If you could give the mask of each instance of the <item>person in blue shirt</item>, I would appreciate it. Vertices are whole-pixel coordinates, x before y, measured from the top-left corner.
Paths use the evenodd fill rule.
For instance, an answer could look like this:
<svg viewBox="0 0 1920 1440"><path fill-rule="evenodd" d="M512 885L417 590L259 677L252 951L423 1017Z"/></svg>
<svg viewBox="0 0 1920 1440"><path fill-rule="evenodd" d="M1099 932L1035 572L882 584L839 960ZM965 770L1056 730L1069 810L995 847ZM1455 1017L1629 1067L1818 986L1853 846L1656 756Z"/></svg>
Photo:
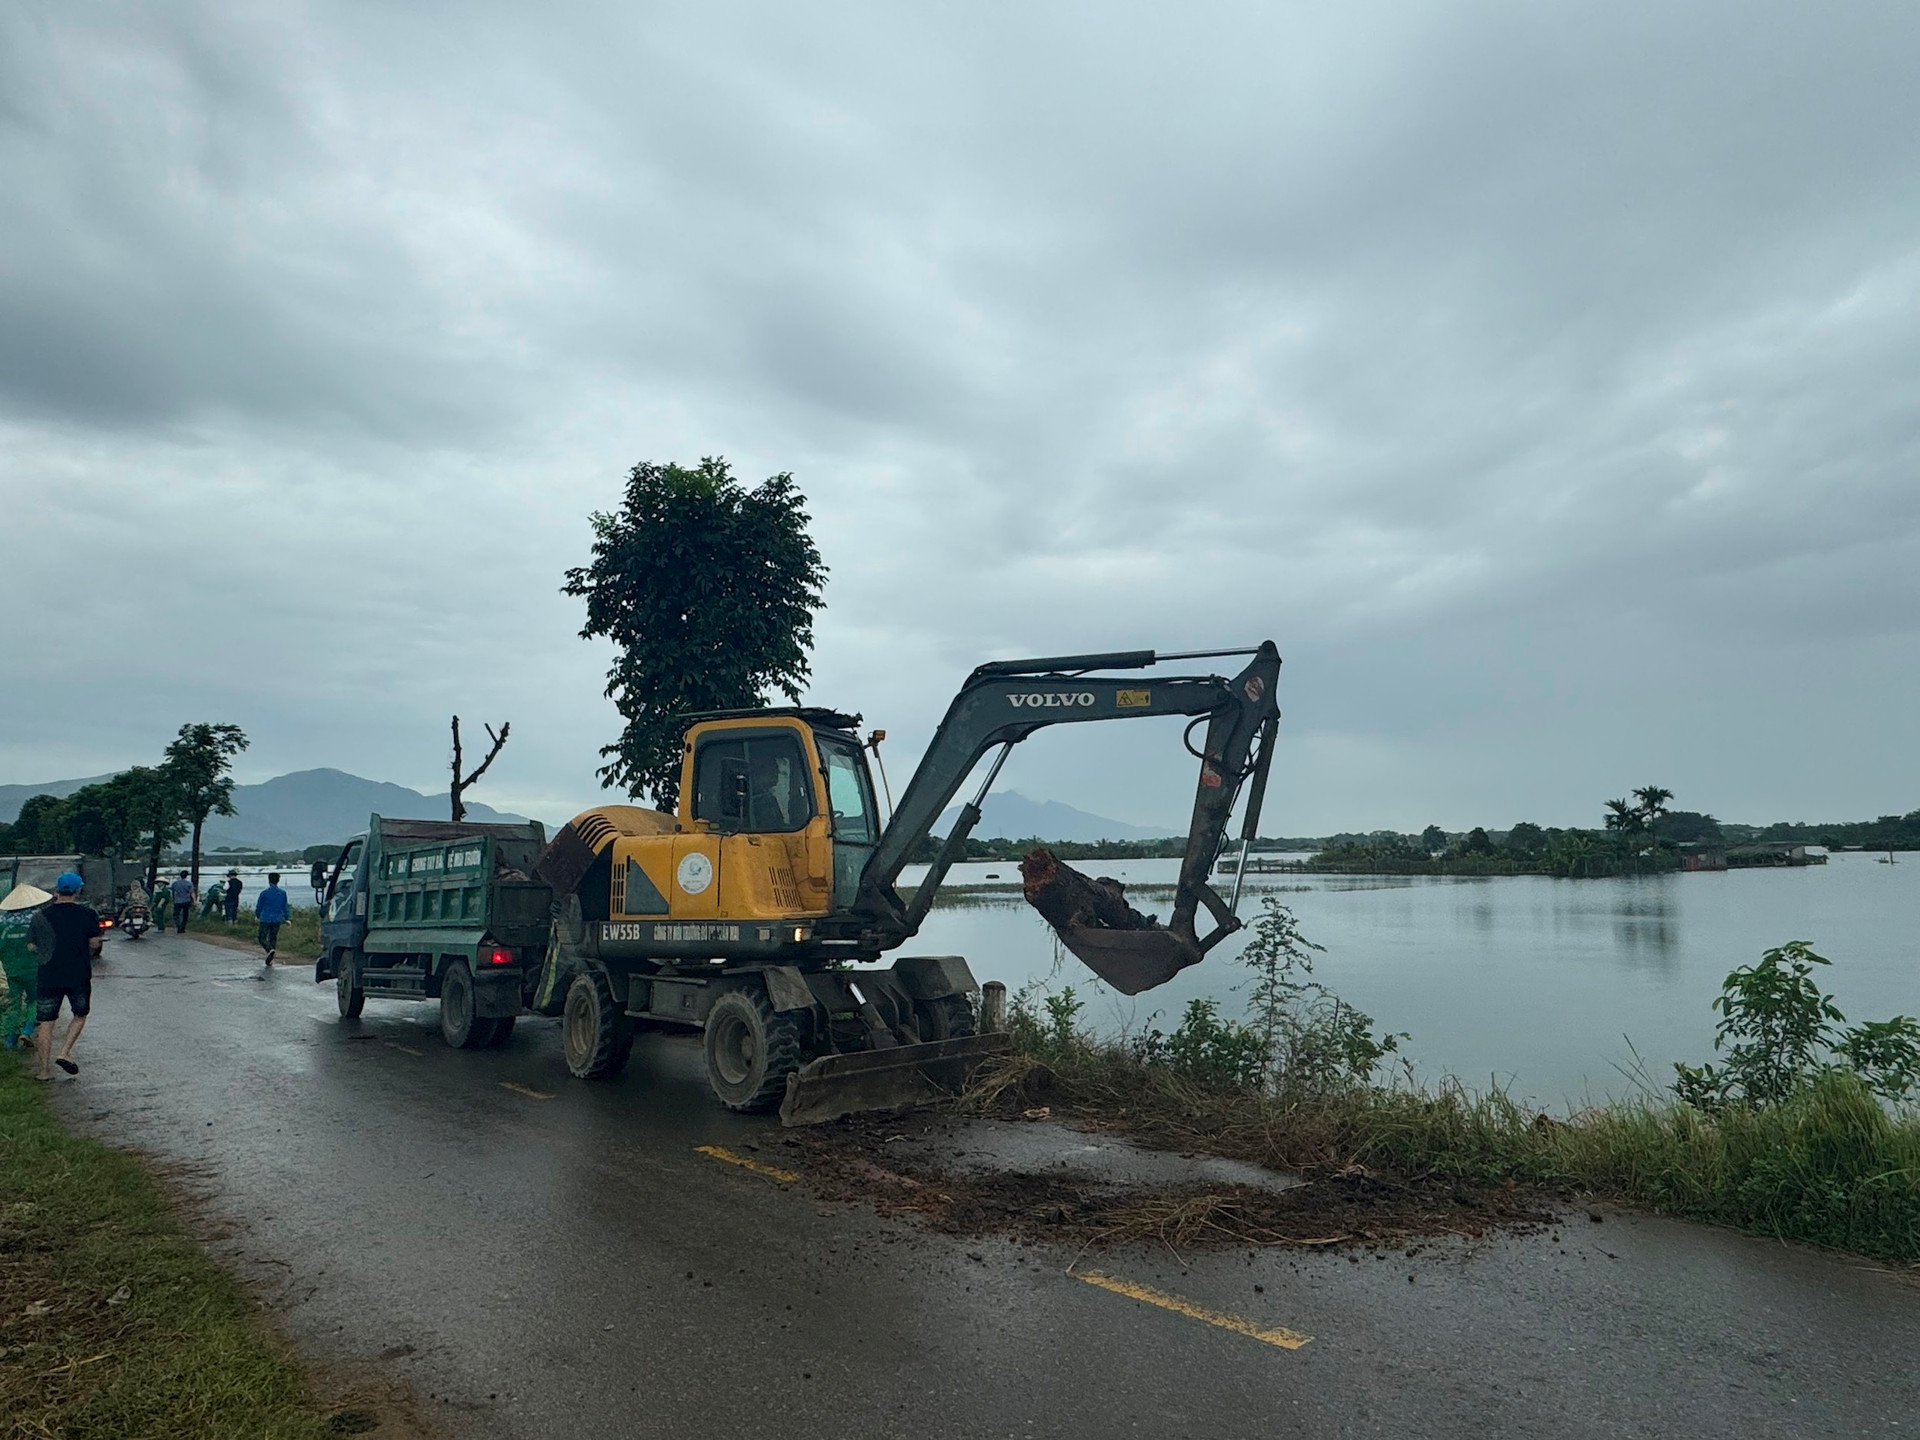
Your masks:
<svg viewBox="0 0 1920 1440"><path fill-rule="evenodd" d="M279 929L290 915L290 900L281 885L279 872L269 872L268 885L258 897L255 908L258 925L257 941L266 953L265 963L271 967L275 958Z"/></svg>

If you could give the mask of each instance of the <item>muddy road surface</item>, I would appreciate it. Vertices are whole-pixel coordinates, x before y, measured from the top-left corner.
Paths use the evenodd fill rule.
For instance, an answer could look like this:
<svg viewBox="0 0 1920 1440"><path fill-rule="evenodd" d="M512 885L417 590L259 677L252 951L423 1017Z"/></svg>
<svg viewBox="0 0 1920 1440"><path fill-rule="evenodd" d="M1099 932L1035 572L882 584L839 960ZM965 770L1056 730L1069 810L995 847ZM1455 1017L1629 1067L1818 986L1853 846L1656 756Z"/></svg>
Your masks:
<svg viewBox="0 0 1920 1440"><path fill-rule="evenodd" d="M451 1435L481 1437L1098 1437L1205 1437L1882 1436L1920 1434L1920 1285L1865 1263L1655 1218L1571 1211L1559 1226L1385 1249L1094 1250L946 1232L808 1187L805 1148L784 1145L777 1125L723 1113L706 1094L694 1043L644 1038L620 1080L587 1085L566 1075L553 1022L527 1020L502 1052L451 1052L438 1040L433 1006L371 1001L360 1022L338 1020L333 995L298 964L266 972L246 955L160 934L108 945L76 1079L56 1086L58 1107L82 1131L149 1153L198 1197L212 1247L257 1286L302 1350L320 1365L374 1368L410 1385Z"/></svg>

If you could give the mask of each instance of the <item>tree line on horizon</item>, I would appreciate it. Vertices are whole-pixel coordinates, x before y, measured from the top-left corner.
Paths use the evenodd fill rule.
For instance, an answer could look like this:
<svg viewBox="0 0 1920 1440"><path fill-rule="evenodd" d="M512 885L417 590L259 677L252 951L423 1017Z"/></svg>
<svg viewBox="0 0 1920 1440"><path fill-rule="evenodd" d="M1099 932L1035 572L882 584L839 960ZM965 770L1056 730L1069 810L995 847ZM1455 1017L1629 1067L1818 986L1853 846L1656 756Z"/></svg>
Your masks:
<svg viewBox="0 0 1920 1440"><path fill-rule="evenodd" d="M155 765L132 767L62 798L45 793L28 798L12 824L0 823L0 854L101 854L120 859L144 856L147 886L152 887L165 849L190 835L190 874L198 889L204 824L210 816L234 814L232 760L249 746L248 738L238 725L200 722L182 725Z"/></svg>

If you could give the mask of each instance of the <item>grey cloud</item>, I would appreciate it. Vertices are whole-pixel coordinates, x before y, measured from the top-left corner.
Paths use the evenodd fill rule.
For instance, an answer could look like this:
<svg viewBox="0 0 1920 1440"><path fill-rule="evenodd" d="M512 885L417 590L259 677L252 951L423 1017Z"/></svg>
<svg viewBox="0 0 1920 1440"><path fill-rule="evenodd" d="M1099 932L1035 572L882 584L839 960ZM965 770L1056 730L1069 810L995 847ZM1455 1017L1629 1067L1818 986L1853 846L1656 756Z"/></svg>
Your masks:
<svg viewBox="0 0 1920 1440"><path fill-rule="evenodd" d="M809 493L833 572L819 698L865 710L914 745L964 668L987 654L1278 635L1289 654L1288 827L1584 816L1596 795L1657 774L1703 803L1747 815L1826 794L1836 811L1911 804L1920 769L1875 717L1914 704L1920 487L1915 485L1920 103L1908 72L1920 22L1907 6L1713 5L1038 8L998 17L965 7L778 10L347 6L293 17L206 4L171 24L106 6L17 10L0 40L0 416L0 484L57 496L4 581L16 595L69 595L61 528L126 517L98 546L85 608L197 637L187 658L141 648L122 703L82 663L46 659L66 702L0 698L0 771L95 773L201 709L248 722L280 768L333 763L417 785L431 780L448 707L511 704L519 750L499 780L543 801L583 800L612 718L575 612L553 590L633 459L727 453L748 476L793 469ZM1121 735L1039 751L1021 787L1145 822L1180 815L1189 778L1167 747ZM1793 694L1850 715L1843 754L1798 731ZM1128 775L1131 811L1114 801L1100 766Z"/></svg>

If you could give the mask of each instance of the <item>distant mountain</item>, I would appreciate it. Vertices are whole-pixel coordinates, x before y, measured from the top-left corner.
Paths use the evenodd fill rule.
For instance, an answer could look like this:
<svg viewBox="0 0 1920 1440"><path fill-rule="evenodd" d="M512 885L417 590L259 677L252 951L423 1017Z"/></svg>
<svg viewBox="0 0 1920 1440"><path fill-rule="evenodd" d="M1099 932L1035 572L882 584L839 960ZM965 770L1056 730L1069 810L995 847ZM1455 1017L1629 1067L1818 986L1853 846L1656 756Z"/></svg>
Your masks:
<svg viewBox="0 0 1920 1440"><path fill-rule="evenodd" d="M1014 791L990 792L982 806L982 819L972 833L978 839L1022 839L1034 837L1054 841L1136 840L1160 838L1181 833L1176 827L1154 828L1137 826L1095 815L1057 801L1036 801ZM950 833L960 810L956 805L942 815L936 829L943 834Z"/></svg>
<svg viewBox="0 0 1920 1440"><path fill-rule="evenodd" d="M370 812L392 818L447 819L451 810L446 792L429 796L395 784L373 781L328 768L289 773L259 784L234 787L235 815L209 817L202 842L209 849L223 846L289 850L341 840L364 829ZM12 822L25 800L35 794L69 795L91 780L68 780L39 785L0 787L0 823ZM479 802L467 801L468 818L484 822L523 822L525 817L497 811Z"/></svg>

